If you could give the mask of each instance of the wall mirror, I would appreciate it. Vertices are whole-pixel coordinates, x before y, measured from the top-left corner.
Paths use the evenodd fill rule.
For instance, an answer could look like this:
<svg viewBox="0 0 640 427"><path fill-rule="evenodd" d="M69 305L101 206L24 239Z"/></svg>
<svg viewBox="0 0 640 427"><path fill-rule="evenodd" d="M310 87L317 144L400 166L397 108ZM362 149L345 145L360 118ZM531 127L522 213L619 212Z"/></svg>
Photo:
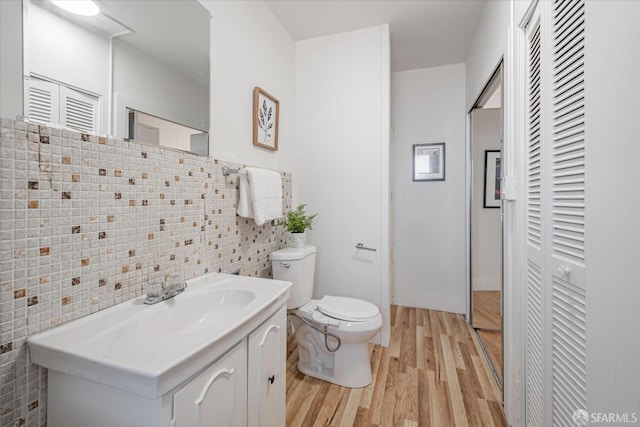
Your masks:
<svg viewBox="0 0 640 427"><path fill-rule="evenodd" d="M196 0L150 0L140 1L96 0L100 12L94 16L77 15L59 7L51 0L24 0L24 117L33 122L60 126L88 133L127 138L187 151L193 151L200 155L208 155L210 52L210 13ZM182 134L175 129L190 128L187 138L195 140L195 144L162 133ZM143 122L146 132L135 132ZM143 135L155 135L149 141Z"/></svg>

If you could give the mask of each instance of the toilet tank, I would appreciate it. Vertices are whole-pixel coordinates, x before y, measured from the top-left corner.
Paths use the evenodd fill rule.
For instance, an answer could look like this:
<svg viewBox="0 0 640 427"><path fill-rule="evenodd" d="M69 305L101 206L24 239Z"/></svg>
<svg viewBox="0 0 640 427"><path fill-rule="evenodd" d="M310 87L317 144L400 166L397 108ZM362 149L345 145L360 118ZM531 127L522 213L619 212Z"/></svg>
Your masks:
<svg viewBox="0 0 640 427"><path fill-rule="evenodd" d="M303 305L311 299L313 291L316 251L316 247L311 245L306 245L300 248L287 248L275 251L270 254L272 265L274 279L289 281L293 284L290 291L290 297L287 303L287 309L297 308Z"/></svg>

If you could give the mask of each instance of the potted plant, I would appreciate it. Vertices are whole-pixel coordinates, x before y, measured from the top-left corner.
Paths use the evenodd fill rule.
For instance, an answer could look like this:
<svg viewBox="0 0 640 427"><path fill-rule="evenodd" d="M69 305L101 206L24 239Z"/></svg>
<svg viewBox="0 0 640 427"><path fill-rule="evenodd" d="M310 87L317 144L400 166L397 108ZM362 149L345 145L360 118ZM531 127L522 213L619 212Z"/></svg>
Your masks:
<svg viewBox="0 0 640 427"><path fill-rule="evenodd" d="M312 229L312 223L318 214L307 215L305 211L306 204L301 204L294 210L290 210L285 216L276 223L279 225L283 225L287 231L291 233L293 247L298 248L304 246L306 237L305 229Z"/></svg>

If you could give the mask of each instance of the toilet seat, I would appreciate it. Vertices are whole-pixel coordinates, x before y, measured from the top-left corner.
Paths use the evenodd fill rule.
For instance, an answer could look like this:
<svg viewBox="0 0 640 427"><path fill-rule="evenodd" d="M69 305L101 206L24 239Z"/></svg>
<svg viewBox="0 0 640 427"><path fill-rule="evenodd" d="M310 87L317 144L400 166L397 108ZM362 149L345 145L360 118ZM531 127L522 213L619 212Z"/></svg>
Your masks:
<svg viewBox="0 0 640 427"><path fill-rule="evenodd" d="M366 322L376 317L379 313L378 307L369 302L360 299L327 295L317 302L317 307L318 311L325 315L335 319L356 322Z"/></svg>
<svg viewBox="0 0 640 427"><path fill-rule="evenodd" d="M382 317L376 306L372 304L376 312L373 317L367 319L355 320L340 319L336 317L325 314L318 308L318 304L323 300L311 300L299 308L290 311L296 315L320 325L324 325L336 328L335 331L348 332L358 332L365 331L374 327L379 328L382 322ZM351 303L352 298L347 298L347 301L340 301L344 303ZM367 301L355 300L362 303ZM334 298L342 298L340 297L331 297ZM342 317L348 317L343 315Z"/></svg>

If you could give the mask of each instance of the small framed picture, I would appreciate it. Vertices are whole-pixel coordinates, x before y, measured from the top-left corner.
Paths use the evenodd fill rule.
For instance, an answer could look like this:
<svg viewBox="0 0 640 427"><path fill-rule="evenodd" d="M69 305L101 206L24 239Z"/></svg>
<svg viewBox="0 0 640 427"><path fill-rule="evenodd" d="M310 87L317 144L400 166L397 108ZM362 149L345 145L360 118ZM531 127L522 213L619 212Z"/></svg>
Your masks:
<svg viewBox="0 0 640 427"><path fill-rule="evenodd" d="M427 143L425 144L413 144L413 181L445 181L445 143Z"/></svg>
<svg viewBox="0 0 640 427"><path fill-rule="evenodd" d="M253 144L270 150L277 151L278 147L279 108L279 100L274 97L259 87L255 87L253 94Z"/></svg>
<svg viewBox="0 0 640 427"><path fill-rule="evenodd" d="M485 150L484 190L484 208L499 208L501 200L501 152L498 150Z"/></svg>

